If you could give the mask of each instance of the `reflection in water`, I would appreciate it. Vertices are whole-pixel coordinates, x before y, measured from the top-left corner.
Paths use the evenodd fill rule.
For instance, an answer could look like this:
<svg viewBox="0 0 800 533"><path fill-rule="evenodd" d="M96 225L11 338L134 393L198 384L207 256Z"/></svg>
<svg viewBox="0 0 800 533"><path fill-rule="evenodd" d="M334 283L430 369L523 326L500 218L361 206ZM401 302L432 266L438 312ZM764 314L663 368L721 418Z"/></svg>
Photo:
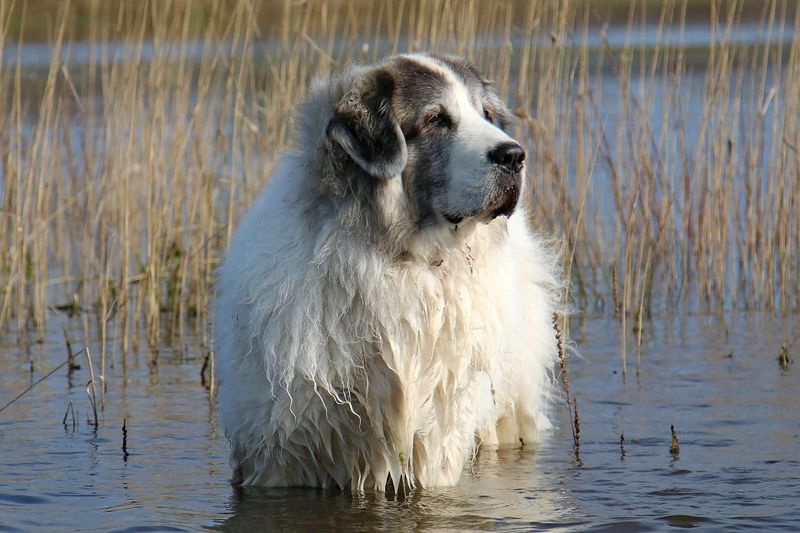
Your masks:
<svg viewBox="0 0 800 533"><path fill-rule="evenodd" d="M247 488L234 490L230 502L231 516L219 525L221 530L244 531L259 525L280 528L312 529L322 527L348 530L365 528L409 530L419 528L484 529L508 526L542 526L546 521L562 523L571 507L569 493L551 488L552 480L538 469L537 452L527 450L483 450L474 467L455 488L415 491L404 497L374 494L352 495L329 491L306 489L267 489Z"/></svg>
<svg viewBox="0 0 800 533"><path fill-rule="evenodd" d="M54 375L0 417L0 529L89 529L100 530L187 529L250 530L256 527L295 529L492 529L587 528L612 531L672 526L800 528L796 496L800 491L800 415L795 402L800 380L797 366L782 371L776 359L781 344L795 337L797 318L747 314L715 318L694 316L652 323L643 347L640 371L621 379L616 321L595 318L572 328L582 353L570 363L571 384L581 406L581 462L575 460L568 417L562 405L553 407L557 427L537 449L482 449L474 466L456 487L415 492L403 498L377 494L355 495L304 489L233 489L228 482L227 443L217 431L214 410L198 377L202 359L162 351L157 380L152 380L144 357L109 370L105 413L98 429L86 423L90 411L83 388L88 370L78 370L71 386L66 375ZM0 353L0 401L30 382L28 358L11 349ZM42 344L42 361L57 362L64 356L60 336ZM64 431L63 417L70 400L76 409L77 428ZM680 438L680 456L670 455L671 424Z"/></svg>

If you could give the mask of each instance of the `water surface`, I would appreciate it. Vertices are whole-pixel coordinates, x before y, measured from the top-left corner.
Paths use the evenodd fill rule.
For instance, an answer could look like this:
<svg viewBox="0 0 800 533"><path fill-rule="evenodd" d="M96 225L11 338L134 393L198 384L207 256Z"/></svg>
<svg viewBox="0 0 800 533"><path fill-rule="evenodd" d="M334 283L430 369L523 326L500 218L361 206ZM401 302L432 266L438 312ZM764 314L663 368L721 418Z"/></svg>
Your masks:
<svg viewBox="0 0 800 533"><path fill-rule="evenodd" d="M292 529L470 529L525 530L538 529L640 530L696 526L727 530L750 527L795 530L800 529L800 411L797 407L800 367L781 370L776 359L781 343L794 339L798 317L775 318L758 313L721 317L694 316L648 324L637 377L635 351L629 354L628 377L622 380L617 323L612 319L592 319L572 329L582 355L570 359L571 388L578 398L581 427L580 451L576 458L568 416L563 405L554 405L553 419L557 426L538 448L482 451L457 487L416 492L402 499L373 494L351 495L314 490L237 490L228 485L227 443L216 427L214 408L198 376L202 361L191 347L161 352L157 369L151 373L143 356L129 358L126 369L118 362L109 372L105 411L98 429L87 423L89 408L84 389L89 374L85 364L69 379L63 369L0 415L0 530L248 530L257 526ZM6 348L0 356L0 401L5 401L64 358L63 340L56 336L30 348L41 367L31 374L27 355L15 348ZM69 400L78 410L77 428L61 422ZM670 454L670 424L675 426L680 442L679 456ZM123 419L127 427L127 455L123 449Z"/></svg>

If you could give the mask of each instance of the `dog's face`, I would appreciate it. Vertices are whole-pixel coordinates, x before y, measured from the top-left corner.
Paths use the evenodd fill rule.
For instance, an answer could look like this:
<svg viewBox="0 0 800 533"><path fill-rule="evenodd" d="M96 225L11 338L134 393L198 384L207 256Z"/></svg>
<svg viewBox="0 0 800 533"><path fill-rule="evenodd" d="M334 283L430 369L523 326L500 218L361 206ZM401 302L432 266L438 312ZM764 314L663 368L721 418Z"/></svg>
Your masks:
<svg viewBox="0 0 800 533"><path fill-rule="evenodd" d="M440 224L458 224L467 218L487 222L499 216L508 216L513 212L519 198L524 172L525 150L506 133L511 121L511 114L487 81L465 60L447 56L396 56L376 67L364 69L357 78L357 85L338 103L335 115L328 125L326 133L331 145L340 147L370 180L400 180L408 208L416 223L424 227Z"/></svg>

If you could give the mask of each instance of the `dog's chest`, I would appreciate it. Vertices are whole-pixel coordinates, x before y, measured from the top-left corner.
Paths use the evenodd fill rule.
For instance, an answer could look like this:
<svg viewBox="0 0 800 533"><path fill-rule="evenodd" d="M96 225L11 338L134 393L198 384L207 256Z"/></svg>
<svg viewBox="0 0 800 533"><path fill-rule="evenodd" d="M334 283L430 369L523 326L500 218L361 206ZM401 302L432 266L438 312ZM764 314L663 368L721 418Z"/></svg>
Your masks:
<svg viewBox="0 0 800 533"><path fill-rule="evenodd" d="M411 367L422 376L436 368L459 374L475 369L485 369L495 350L499 349L498 342L500 327L498 311L491 297L491 291L476 268L475 262L468 247L440 260L435 260L426 266L417 266L399 274L395 279L401 282L391 289L400 297L399 314L395 323L397 327L393 333L400 341L389 347L392 361L398 368Z"/></svg>

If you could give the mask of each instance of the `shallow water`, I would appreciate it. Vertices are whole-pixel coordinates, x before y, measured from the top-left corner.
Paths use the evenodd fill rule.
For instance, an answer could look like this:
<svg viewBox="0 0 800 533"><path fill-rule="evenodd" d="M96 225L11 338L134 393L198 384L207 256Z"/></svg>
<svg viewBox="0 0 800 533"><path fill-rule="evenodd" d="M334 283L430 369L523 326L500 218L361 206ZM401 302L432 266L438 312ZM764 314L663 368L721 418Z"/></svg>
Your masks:
<svg viewBox="0 0 800 533"><path fill-rule="evenodd" d="M156 372L149 372L144 355L109 370L105 411L97 431L86 422L89 408L84 389L89 374L85 363L70 380L62 369L0 415L0 531L43 529L74 530L250 529L255 526L296 529L492 529L509 530L552 529L637 530L698 526L726 530L750 527L800 529L800 411L797 407L800 365L781 370L776 359L781 343L795 339L798 317L741 314L723 319L691 315L679 321L655 323L647 330L637 377L635 352L629 355L628 378L622 381L616 321L596 318L572 329L582 355L570 359L571 388L578 398L581 423L580 456L575 458L569 419L563 406L554 406L553 418L558 426L537 449L483 451L457 487L417 492L400 500L377 495L352 496L313 490L234 490L228 483L227 444L216 428L214 412L198 376L202 361L191 349L161 353ZM5 348L0 356L0 404L6 401L64 359L63 341L58 336L31 348L40 368L32 376L27 356L15 348ZM61 423L69 400L78 412L77 428ZM670 455L670 425L674 423L681 444L678 458ZM127 456L123 450L123 419L127 427ZM620 447L620 432L625 434L624 456Z"/></svg>

